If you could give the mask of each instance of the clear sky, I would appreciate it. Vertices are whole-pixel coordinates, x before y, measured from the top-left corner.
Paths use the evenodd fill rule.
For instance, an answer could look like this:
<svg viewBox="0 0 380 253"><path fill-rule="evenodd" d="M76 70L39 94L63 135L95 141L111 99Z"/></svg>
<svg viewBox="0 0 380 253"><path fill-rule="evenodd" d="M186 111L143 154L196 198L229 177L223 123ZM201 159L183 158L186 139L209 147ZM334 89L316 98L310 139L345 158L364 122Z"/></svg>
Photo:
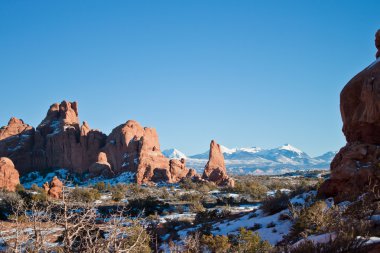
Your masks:
<svg viewBox="0 0 380 253"><path fill-rule="evenodd" d="M339 94L344 85L357 73L375 59L374 34L380 26L380 1L223 1L219 0L183 1L73 1L25 1L3 0L0 5L0 125L5 125L11 116L22 118L26 123L37 126L44 117L50 105L63 100L78 101L80 119L88 121L91 127L103 130L107 134L116 126L133 118L145 126L155 127L158 131L162 149L175 147L187 154L193 154L207 150L210 140L214 139L228 147L260 146L266 148L290 143L312 155L318 155L330 150L338 150L345 142L341 130L342 125L339 110Z"/></svg>

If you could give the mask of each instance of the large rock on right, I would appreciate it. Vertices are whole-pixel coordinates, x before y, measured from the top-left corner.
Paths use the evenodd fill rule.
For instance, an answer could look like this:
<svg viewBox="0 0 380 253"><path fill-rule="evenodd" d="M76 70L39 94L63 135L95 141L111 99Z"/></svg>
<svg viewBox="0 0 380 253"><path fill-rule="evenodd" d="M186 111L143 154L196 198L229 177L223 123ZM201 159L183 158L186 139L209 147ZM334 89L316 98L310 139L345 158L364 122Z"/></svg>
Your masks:
<svg viewBox="0 0 380 253"><path fill-rule="evenodd" d="M212 140L210 144L209 159L208 163L206 164L202 179L207 180L213 182L217 185L219 186L234 187L234 180L227 175L224 158L220 145L218 144L213 140Z"/></svg>
<svg viewBox="0 0 380 253"><path fill-rule="evenodd" d="M336 202L355 199L361 194L369 190L376 190L380 185L380 54L378 50L375 61L349 81L343 89L340 95L340 107L343 124L343 132L348 143L337 154L330 165L331 173L330 178L322 184L319 190L319 195L325 197L334 197ZM379 30L376 34L375 42L377 49L380 49L380 34Z"/></svg>

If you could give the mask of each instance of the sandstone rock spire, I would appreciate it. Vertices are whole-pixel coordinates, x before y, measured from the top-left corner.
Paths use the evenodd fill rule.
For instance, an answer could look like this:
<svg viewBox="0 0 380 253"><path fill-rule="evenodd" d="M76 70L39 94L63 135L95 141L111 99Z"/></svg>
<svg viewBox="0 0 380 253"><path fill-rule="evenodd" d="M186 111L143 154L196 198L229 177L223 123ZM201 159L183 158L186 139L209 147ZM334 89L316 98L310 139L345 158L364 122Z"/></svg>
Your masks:
<svg viewBox="0 0 380 253"><path fill-rule="evenodd" d="M206 164L202 179L211 181L220 186L225 186L234 187L234 180L228 177L225 165L224 158L220 145L218 144L213 140L212 140L210 144L209 159L208 163Z"/></svg>

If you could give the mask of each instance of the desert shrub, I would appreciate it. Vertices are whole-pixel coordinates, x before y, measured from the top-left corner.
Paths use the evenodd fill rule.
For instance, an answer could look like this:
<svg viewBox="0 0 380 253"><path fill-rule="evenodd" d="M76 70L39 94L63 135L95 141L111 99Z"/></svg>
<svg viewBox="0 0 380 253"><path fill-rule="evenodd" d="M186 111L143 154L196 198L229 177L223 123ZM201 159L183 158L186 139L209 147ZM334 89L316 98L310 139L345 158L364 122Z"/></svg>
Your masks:
<svg viewBox="0 0 380 253"><path fill-rule="evenodd" d="M177 240L181 239L180 238L176 231L176 230L191 226L191 222L186 220L170 219L172 220L167 220L167 222L163 223L162 226L163 230L167 233L171 235L172 239Z"/></svg>
<svg viewBox="0 0 380 253"><path fill-rule="evenodd" d="M201 244L207 249L212 252L217 253L223 253L228 252L229 248L230 250L231 245L227 236L223 236L217 235L218 236L210 235L203 235L201 238Z"/></svg>
<svg viewBox="0 0 380 253"><path fill-rule="evenodd" d="M162 188L160 196L162 199L169 199L170 195L169 190L168 192L167 188L163 187L165 188Z"/></svg>
<svg viewBox="0 0 380 253"><path fill-rule="evenodd" d="M30 199L33 201L38 202L44 202L48 201L48 196L47 192L43 189L41 188L38 192L37 190L37 194L29 194Z"/></svg>
<svg viewBox="0 0 380 253"><path fill-rule="evenodd" d="M337 244L333 247L338 247L339 241L352 240L358 236L365 236L371 234L371 221L357 213L364 213L367 208L356 210L354 214L348 213L336 206L328 207L324 201L318 201L309 207L304 207L295 215L293 215L294 219L294 223L288 236L288 240L293 240L313 234L332 233L336 235L338 239ZM353 237L350 239L346 239L351 236Z"/></svg>
<svg viewBox="0 0 380 253"><path fill-rule="evenodd" d="M301 180L299 183L292 187L292 190L290 194L290 197L293 197L316 189L316 185L312 185L308 184L305 180Z"/></svg>
<svg viewBox="0 0 380 253"><path fill-rule="evenodd" d="M169 204L165 203L162 201L156 198L157 197L148 196L147 198L143 198L133 199L129 200L128 205L129 210L130 208L130 212L134 217L143 213L147 216L158 213L157 214L161 215L162 214L164 210L169 209Z"/></svg>
<svg viewBox="0 0 380 253"><path fill-rule="evenodd" d="M183 247L177 247L179 246L173 244L171 248L170 247L170 252L177 253L181 252L192 253L202 253L202 247L203 247L201 243L201 234L198 232L195 233L190 235L189 235L185 238Z"/></svg>
<svg viewBox="0 0 380 253"><path fill-rule="evenodd" d="M21 184L17 184L16 187L16 192L19 193L25 192L25 189L23 185Z"/></svg>
<svg viewBox="0 0 380 253"><path fill-rule="evenodd" d="M287 208L289 203L289 199L290 199L288 194L283 192L277 191L274 196L269 196L264 200L263 201L261 207L260 207L265 213L270 214L274 214L279 212Z"/></svg>
<svg viewBox="0 0 380 253"><path fill-rule="evenodd" d="M236 235L232 235L230 239L230 241L232 244L232 252L241 253L251 252L256 253L260 253L269 252L271 248L271 246L268 241L263 241L257 232L253 232L244 228L240 228L239 233Z"/></svg>
<svg viewBox="0 0 380 253"><path fill-rule="evenodd" d="M17 203L21 203L23 201L19 195L15 193L12 192L0 191L0 218L1 220L5 220L9 217L8 216L12 214L14 207Z"/></svg>
<svg viewBox="0 0 380 253"><path fill-rule="evenodd" d="M99 199L100 198L100 194L98 190L94 189L90 189L84 188L75 187L70 193L69 195L69 199L73 201L78 202L89 203Z"/></svg>
<svg viewBox="0 0 380 253"><path fill-rule="evenodd" d="M46 191L43 188L39 187L35 184L34 184L31 186L31 190L34 192L29 193L31 192L22 191L24 192L18 192L23 199L28 203L35 202L44 202L48 201L48 195Z"/></svg>
<svg viewBox="0 0 380 253"><path fill-rule="evenodd" d="M193 182L191 178L183 178L180 183L180 187L183 189L190 190L194 190L204 192L217 189L218 188L214 183L206 181L198 182Z"/></svg>
<svg viewBox="0 0 380 253"><path fill-rule="evenodd" d="M150 236L145 229L141 225L137 225L135 224L129 228L128 235L128 236L122 239L122 245L120 253L121 251L122 253L124 248L124 252L137 253L148 253L152 252L150 245L151 240Z"/></svg>
<svg viewBox="0 0 380 253"><path fill-rule="evenodd" d="M248 230L255 231L262 228L262 225L258 223L254 223L254 225L253 226L249 228L250 229Z"/></svg>
<svg viewBox="0 0 380 253"><path fill-rule="evenodd" d="M348 216L352 218L353 219L364 219L367 217L372 215L376 210L380 210L380 204L378 200L378 196L372 192L368 192L356 201L350 204L344 212L344 216Z"/></svg>
<svg viewBox="0 0 380 253"><path fill-rule="evenodd" d="M208 194L210 191L210 187L206 184L201 184L198 188L197 190L203 194Z"/></svg>
<svg viewBox="0 0 380 253"><path fill-rule="evenodd" d="M112 200L116 202L118 202L122 200L125 196L125 195L122 191L118 190L113 190L112 193Z"/></svg>
<svg viewBox="0 0 380 253"><path fill-rule="evenodd" d="M289 214L285 213L281 213L278 219L281 221L287 220L291 220L291 218Z"/></svg>
<svg viewBox="0 0 380 253"><path fill-rule="evenodd" d="M95 189L99 191L100 192L104 192L106 189L106 184L103 182L98 182L92 187Z"/></svg>
<svg viewBox="0 0 380 253"><path fill-rule="evenodd" d="M267 187L271 190L278 191L276 190L284 189L288 189L294 186L289 182L284 180L278 179L271 179L268 184Z"/></svg>
<svg viewBox="0 0 380 253"><path fill-rule="evenodd" d="M352 231L346 231L346 232L338 234L335 239L331 240L326 243L316 243L309 240L306 240L300 243L295 247L287 247L287 249L280 250L281 252L290 253L333 253L337 252L354 253L365 253L369 250L364 246L368 239L362 238L358 238L356 233L352 233Z"/></svg>
<svg viewBox="0 0 380 253"><path fill-rule="evenodd" d="M145 189L140 185L136 183L131 184L127 185L125 189L123 187L123 190L126 190L133 196L139 197L140 196L147 193L147 190ZM116 185L116 187L121 187L117 185Z"/></svg>
<svg viewBox="0 0 380 253"><path fill-rule="evenodd" d="M231 212L224 210L220 211L220 210L215 209L213 210L205 210L207 211L197 213L195 218L194 222L198 224L207 222L212 221L218 221L225 218L230 216L231 214Z"/></svg>
<svg viewBox="0 0 380 253"><path fill-rule="evenodd" d="M41 188L37 186L39 185L35 184L32 184L31 188L29 188L33 191L34 191L38 192Z"/></svg>
<svg viewBox="0 0 380 253"><path fill-rule="evenodd" d="M316 234L328 231L328 227L331 223L334 218L332 209L329 209L324 201L318 201L309 207L305 207L300 210L298 214L294 214L295 221L291 229L291 236L296 236L302 234L302 236L306 236L310 234Z"/></svg>
<svg viewBox="0 0 380 253"><path fill-rule="evenodd" d="M197 201L198 202L194 202L190 204L190 211L194 213L204 212L205 210L204 206L201 203Z"/></svg>
<svg viewBox="0 0 380 253"><path fill-rule="evenodd" d="M264 185L259 182L252 180L248 180L250 181L238 181L235 183L235 187L229 190L229 191L243 194L247 194L251 196L251 198L256 199L260 199L265 198L266 194L267 194L268 188Z"/></svg>
<svg viewBox="0 0 380 253"><path fill-rule="evenodd" d="M185 178L181 180L180 185L181 188L184 189L188 190L197 189L197 184L194 182L193 182L191 178Z"/></svg>
<svg viewBox="0 0 380 253"><path fill-rule="evenodd" d="M179 198L181 201L194 202L192 203L197 202L198 202L202 199L202 195L193 193L185 193L181 195L180 194Z"/></svg>

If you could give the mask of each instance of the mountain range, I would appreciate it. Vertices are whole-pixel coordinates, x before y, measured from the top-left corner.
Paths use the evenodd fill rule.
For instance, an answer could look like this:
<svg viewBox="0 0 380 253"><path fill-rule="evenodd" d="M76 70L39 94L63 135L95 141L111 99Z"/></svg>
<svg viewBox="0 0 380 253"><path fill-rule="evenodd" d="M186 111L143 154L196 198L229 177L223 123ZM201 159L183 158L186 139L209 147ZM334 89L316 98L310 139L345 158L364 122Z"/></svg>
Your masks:
<svg viewBox="0 0 380 253"><path fill-rule="evenodd" d="M251 174L255 175L276 174L282 174L299 170L325 169L329 169L329 166L336 153L331 151L316 157L312 157L301 150L289 144L284 145L276 148L268 149L264 149L259 147L239 148L228 148L222 145L221 147L225 160L226 166L229 173L238 174ZM185 158L187 166L195 169L199 172L201 172L208 161L209 151L189 156L174 148L163 151L163 154L170 159L178 159Z"/></svg>

